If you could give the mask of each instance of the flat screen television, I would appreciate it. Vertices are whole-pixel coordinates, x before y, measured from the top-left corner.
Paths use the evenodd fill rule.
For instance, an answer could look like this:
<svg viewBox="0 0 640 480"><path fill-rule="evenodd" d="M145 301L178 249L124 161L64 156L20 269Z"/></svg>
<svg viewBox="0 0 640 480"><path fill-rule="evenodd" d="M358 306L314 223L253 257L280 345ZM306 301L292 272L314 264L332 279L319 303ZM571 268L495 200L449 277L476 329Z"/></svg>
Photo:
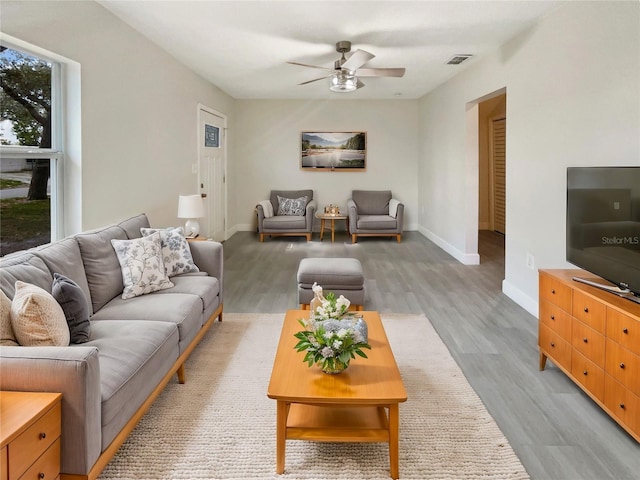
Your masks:
<svg viewBox="0 0 640 480"><path fill-rule="evenodd" d="M615 287L595 282L597 286L640 303L640 167L568 167L567 175L566 257L567 261L612 283Z"/></svg>

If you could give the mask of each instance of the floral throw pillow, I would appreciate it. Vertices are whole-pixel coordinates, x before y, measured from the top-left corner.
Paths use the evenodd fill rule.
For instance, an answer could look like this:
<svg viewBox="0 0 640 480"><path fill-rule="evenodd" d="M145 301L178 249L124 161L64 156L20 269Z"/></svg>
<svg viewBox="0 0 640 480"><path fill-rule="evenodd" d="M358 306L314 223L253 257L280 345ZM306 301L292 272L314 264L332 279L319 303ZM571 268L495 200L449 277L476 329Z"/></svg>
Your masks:
<svg viewBox="0 0 640 480"><path fill-rule="evenodd" d="M199 268L195 264L192 257L190 248L185 236L183 227L170 228L163 229L141 228L141 234L145 237L157 232L159 232L161 241L163 260L166 272L169 277L180 274L188 273L199 272Z"/></svg>
<svg viewBox="0 0 640 480"><path fill-rule="evenodd" d="M308 203L308 197L306 196L301 197L294 199L283 197L277 195L278 203L278 211L277 215L300 216L304 216L307 203Z"/></svg>
<svg viewBox="0 0 640 480"><path fill-rule="evenodd" d="M160 233L157 232L146 237L142 237L130 240L120 240L112 239L111 242L116 253L121 267L124 286L122 298L127 299L175 286L169 279L166 273L162 257L162 251Z"/></svg>

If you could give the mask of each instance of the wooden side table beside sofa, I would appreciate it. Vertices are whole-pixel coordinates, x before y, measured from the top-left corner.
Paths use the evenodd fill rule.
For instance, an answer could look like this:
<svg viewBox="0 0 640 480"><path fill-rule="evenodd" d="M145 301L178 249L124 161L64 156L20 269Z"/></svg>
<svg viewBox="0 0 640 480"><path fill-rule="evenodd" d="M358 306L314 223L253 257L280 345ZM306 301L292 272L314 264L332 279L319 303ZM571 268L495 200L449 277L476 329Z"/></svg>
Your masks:
<svg viewBox="0 0 640 480"><path fill-rule="evenodd" d="M60 472L61 399L61 393L20 392L4 392L0 393L0 423L2 427L0 431L1 442L0 459L0 480L53 480L59 478Z"/></svg>

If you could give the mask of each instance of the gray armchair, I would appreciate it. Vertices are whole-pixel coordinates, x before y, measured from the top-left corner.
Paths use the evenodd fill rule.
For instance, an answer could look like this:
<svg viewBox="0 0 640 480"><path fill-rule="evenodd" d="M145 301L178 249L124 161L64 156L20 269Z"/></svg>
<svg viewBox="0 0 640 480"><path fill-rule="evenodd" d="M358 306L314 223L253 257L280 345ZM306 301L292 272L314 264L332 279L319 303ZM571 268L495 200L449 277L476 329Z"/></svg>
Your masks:
<svg viewBox="0 0 640 480"><path fill-rule="evenodd" d="M258 220L258 231L262 243L265 235L276 236L304 236L307 241L311 240L312 231L317 204L313 197L313 189L305 190L272 190L269 200L259 202L256 208Z"/></svg>
<svg viewBox="0 0 640 480"><path fill-rule="evenodd" d="M353 243L357 243L357 236L395 236L400 244L403 228L404 205L392 197L391 191L378 191L352 190L352 196L347 202L349 221L349 231Z"/></svg>

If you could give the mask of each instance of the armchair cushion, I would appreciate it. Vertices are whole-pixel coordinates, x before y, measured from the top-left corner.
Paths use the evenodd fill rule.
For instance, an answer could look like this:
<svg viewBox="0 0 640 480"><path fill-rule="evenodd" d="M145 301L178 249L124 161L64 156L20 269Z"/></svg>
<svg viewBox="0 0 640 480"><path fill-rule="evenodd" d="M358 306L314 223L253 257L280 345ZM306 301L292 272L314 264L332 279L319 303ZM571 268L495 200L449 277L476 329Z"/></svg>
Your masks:
<svg viewBox="0 0 640 480"><path fill-rule="evenodd" d="M392 197L392 193L390 190L384 191L375 191L353 190L352 193L352 198L357 206L357 211L358 215L389 215L389 207Z"/></svg>

